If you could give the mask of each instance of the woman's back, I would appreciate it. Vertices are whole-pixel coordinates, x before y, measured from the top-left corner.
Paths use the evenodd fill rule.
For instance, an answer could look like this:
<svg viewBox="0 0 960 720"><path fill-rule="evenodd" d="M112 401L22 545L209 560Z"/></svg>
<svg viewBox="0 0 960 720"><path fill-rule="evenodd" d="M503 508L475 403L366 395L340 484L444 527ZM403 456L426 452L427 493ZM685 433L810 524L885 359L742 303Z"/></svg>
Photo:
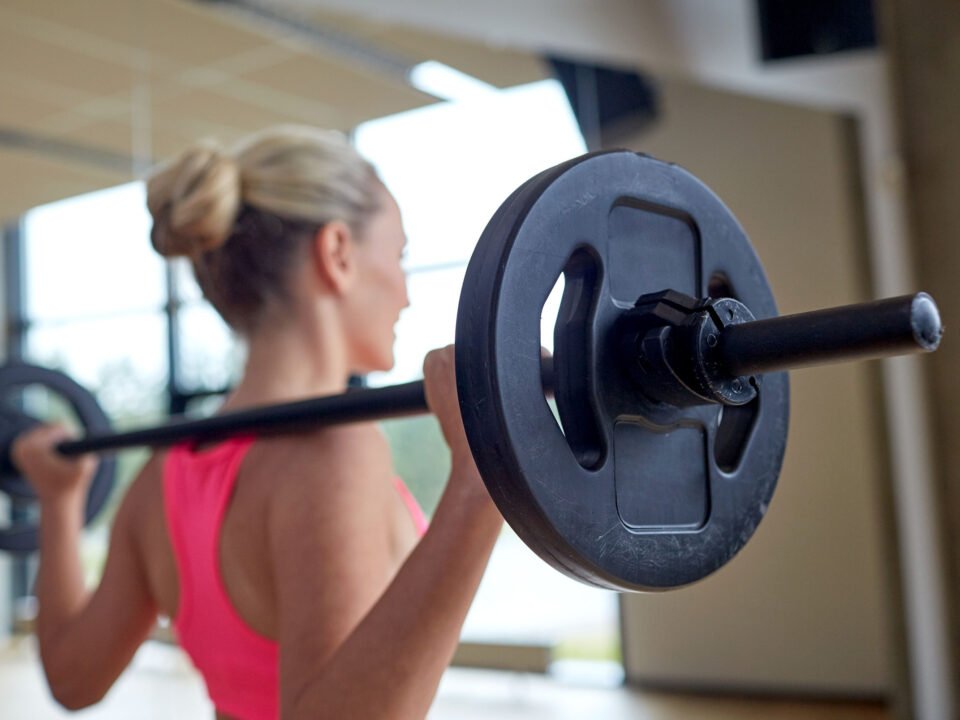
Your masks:
<svg viewBox="0 0 960 720"><path fill-rule="evenodd" d="M303 497L302 489L290 487L295 476L302 478L304 470L313 475L307 494L314 497L318 524L325 513L350 512L362 517L372 535L382 535L389 564L381 571L391 576L418 539L416 524L396 489L386 440L374 425L322 429L308 435L260 439L252 446L237 475L235 489L222 525L220 567L227 593L240 615L255 631L269 637L276 637L276 596L271 565L268 519L276 514L270 510L285 492ZM162 475L165 452L152 457L123 501L134 513L132 518L152 594L162 615L175 619L178 607L179 589L175 560L163 508ZM323 468L350 462L350 447L363 445L363 470L375 472L370 478L356 476L349 481L359 491L365 483L378 486L375 503L359 503L361 492L350 493L350 487L330 488L333 479ZM284 525L291 519L280 518Z"/></svg>
<svg viewBox="0 0 960 720"><path fill-rule="evenodd" d="M305 599L338 581L336 568L344 558L326 558L324 550L340 554L345 545L332 518L347 515L368 528L369 545L380 550L354 559L373 578L368 598L355 598L354 616L375 601L417 540L417 526L392 474L388 446L374 425L330 429L283 438L237 439L195 450L180 446L151 460L123 503L130 506L130 523L142 554L141 566L146 569L150 590L160 613L171 618L181 641L207 679L211 694L219 708L246 707L251 718L272 715L254 710L260 698L276 700L277 667L265 678L262 663L274 662L279 631L278 610L281 595L299 594ZM293 538L282 552L303 558L298 587L277 588L274 568L277 537ZM292 503L302 509L295 520L282 508ZM219 693L216 678L221 673L232 681ZM347 479L338 470L352 464L356 471ZM202 571L205 562L218 566L214 576ZM221 523L214 517L225 502ZM363 462L355 461L359 450L366 456ZM185 563L202 569L192 574Z"/></svg>

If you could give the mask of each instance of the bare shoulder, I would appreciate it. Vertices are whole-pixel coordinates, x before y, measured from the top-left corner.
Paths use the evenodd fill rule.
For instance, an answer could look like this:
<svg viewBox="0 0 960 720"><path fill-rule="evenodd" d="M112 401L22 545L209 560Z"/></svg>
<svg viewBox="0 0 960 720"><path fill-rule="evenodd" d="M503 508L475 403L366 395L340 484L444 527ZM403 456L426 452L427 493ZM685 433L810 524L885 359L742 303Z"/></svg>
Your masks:
<svg viewBox="0 0 960 720"><path fill-rule="evenodd" d="M135 528L142 528L149 519L155 516L162 516L163 502L162 470L165 453L153 453L137 474L127 489L121 502L117 517L117 522L128 522Z"/></svg>
<svg viewBox="0 0 960 720"><path fill-rule="evenodd" d="M280 616L299 617L301 610L316 625L321 605L329 611L330 624L337 625L343 614L343 604L365 604L379 593L394 565L390 529L395 518L390 489L392 468L388 444L381 431L372 425L356 425L325 429L308 434L264 441L247 469L257 472L259 482L266 479L271 490L263 497L267 515L267 532L280 606ZM294 609L298 597L312 597L313 608ZM358 556L364 558L362 577L355 577ZM263 464L258 470L253 463Z"/></svg>
<svg viewBox="0 0 960 720"><path fill-rule="evenodd" d="M279 463L288 472L306 472L313 476L347 471L352 473L389 472L392 464L389 445L381 429L373 423L357 423L321 429L310 432L271 439L263 443L265 454L270 456L272 462Z"/></svg>
<svg viewBox="0 0 960 720"><path fill-rule="evenodd" d="M326 428L306 433L268 439L262 442L249 459L248 470L269 482L274 501L298 503L322 498L325 507L334 508L342 503L350 504L368 501L372 495L383 495L383 487L393 473L391 453L386 437L377 425L369 422Z"/></svg>
<svg viewBox="0 0 960 720"><path fill-rule="evenodd" d="M155 453L146 462L128 487L117 511L111 531L111 542L107 565L126 566L128 575L136 578L156 609L168 616L175 614L178 594L175 563L167 530L163 488L163 463L167 453Z"/></svg>
<svg viewBox="0 0 960 720"><path fill-rule="evenodd" d="M163 483L163 466L166 452L153 453L126 490L115 517L112 534L131 543L142 557L145 564L152 569L147 573L153 576L162 569L172 565L172 556L167 531Z"/></svg>

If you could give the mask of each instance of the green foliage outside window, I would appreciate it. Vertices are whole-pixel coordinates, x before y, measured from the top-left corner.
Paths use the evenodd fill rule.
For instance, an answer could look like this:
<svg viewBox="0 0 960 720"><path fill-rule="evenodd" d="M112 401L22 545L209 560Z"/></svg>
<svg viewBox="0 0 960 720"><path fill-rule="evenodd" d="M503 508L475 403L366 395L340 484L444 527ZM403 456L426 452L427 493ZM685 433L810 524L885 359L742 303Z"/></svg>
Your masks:
<svg viewBox="0 0 960 720"><path fill-rule="evenodd" d="M383 428L391 447L395 470L404 481L427 515L431 516L435 510L450 472L450 455L437 421L431 414L383 422Z"/></svg>

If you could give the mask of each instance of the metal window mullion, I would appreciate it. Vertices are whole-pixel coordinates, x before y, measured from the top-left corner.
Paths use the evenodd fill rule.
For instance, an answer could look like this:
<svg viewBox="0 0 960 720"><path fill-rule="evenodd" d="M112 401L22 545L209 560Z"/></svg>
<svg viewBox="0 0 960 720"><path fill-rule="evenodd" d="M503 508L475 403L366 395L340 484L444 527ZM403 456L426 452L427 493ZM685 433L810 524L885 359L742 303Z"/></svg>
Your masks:
<svg viewBox="0 0 960 720"><path fill-rule="evenodd" d="M8 224L3 230L4 250L3 272L4 278L5 345L7 361L23 359L28 322L25 313L25 271L22 223L19 219Z"/></svg>
<svg viewBox="0 0 960 720"><path fill-rule="evenodd" d="M167 320L167 344L168 366L167 394L168 400L168 414L173 415L180 415L185 408L185 401L180 388L179 375L179 312L181 304L173 264L167 261L165 268L167 297L165 307L165 313Z"/></svg>
<svg viewBox="0 0 960 720"><path fill-rule="evenodd" d="M3 227L3 270L4 288L5 342L6 362L23 360L28 326L25 305L25 266L24 235L22 217ZM17 556L12 559L10 594L14 601L30 594L29 581L30 572L29 557ZM24 520L25 509L11 502L9 518L11 524Z"/></svg>

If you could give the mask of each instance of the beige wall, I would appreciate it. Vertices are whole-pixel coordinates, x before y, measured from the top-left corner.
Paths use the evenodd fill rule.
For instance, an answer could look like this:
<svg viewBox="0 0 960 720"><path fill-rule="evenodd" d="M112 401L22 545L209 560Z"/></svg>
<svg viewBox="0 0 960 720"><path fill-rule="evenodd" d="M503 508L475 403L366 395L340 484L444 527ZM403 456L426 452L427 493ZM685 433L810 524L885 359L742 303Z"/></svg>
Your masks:
<svg viewBox="0 0 960 720"><path fill-rule="evenodd" d="M899 667L894 601L890 592L895 577L888 503L889 479L884 449L881 396L876 365L862 363L794 372L791 377L791 426L784 468L771 509L752 541L727 567L693 587L659 595L623 596L626 659L630 678L641 683L866 695L890 693ZM663 86L662 122L647 134L614 142L681 164L711 186L740 219L763 261L782 313L866 300L870 297L852 121L835 115L772 103L672 82Z"/></svg>

